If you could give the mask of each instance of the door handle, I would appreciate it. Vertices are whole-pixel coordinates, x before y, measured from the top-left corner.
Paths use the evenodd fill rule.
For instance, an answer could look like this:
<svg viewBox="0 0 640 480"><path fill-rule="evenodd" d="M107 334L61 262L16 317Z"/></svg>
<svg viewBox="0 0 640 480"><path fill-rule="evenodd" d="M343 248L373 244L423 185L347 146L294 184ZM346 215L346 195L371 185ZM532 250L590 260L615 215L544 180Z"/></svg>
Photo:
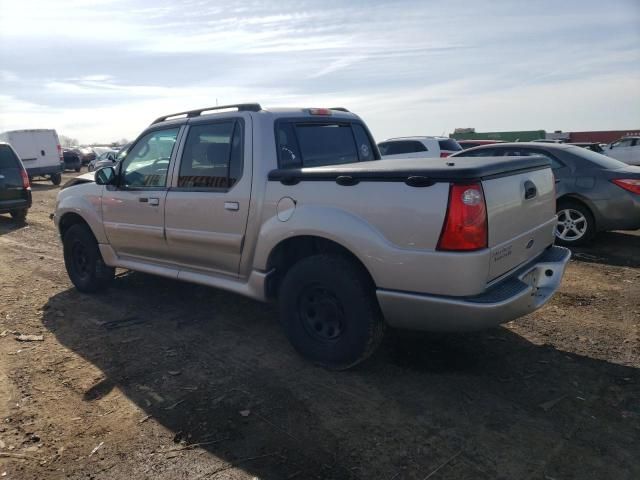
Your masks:
<svg viewBox="0 0 640 480"><path fill-rule="evenodd" d="M537 194L537 189L534 183L529 180L528 180L524 183L525 193L524 198L526 200L534 198Z"/></svg>
<svg viewBox="0 0 640 480"><path fill-rule="evenodd" d="M142 203L147 203L152 206L158 206L159 204L159 198L153 197L150 198L146 197L139 197L138 200Z"/></svg>
<svg viewBox="0 0 640 480"><path fill-rule="evenodd" d="M240 207L238 202L225 202L224 204L224 208L227 210L232 211L238 211Z"/></svg>

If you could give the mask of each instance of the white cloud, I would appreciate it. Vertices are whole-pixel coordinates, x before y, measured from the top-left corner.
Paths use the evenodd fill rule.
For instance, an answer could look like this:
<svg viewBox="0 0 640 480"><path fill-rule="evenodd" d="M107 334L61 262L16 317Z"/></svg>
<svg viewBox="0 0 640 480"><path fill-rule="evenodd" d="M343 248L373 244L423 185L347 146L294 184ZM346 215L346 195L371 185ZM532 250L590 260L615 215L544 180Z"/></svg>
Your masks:
<svg viewBox="0 0 640 480"><path fill-rule="evenodd" d="M523 9L519 2L479 3L470 0L442 3L405 0L389 2L283 0L277 3L258 0L237 5L203 0L61 0L56 2L29 0L0 0L0 53L3 58L0 104L0 125L4 128L46 126L88 142L136 136L155 116L210 104L259 101L268 106L344 105L365 117L377 137L416 134L442 134L458 126L474 126L478 129L604 129L635 128L640 120L639 30L640 6L634 0L613 0L605 4L590 0L580 10L552 2L539 4L537 9Z"/></svg>

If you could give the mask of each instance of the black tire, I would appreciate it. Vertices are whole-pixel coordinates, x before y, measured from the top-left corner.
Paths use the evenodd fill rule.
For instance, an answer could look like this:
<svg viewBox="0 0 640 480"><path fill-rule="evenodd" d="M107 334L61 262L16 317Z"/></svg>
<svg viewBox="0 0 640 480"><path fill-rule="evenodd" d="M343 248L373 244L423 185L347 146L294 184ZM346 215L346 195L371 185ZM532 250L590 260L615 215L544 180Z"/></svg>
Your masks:
<svg viewBox="0 0 640 480"><path fill-rule="evenodd" d="M13 219L16 223L22 224L26 222L26 219L28 210L29 209L25 208L24 209L14 210L10 212L10 214Z"/></svg>
<svg viewBox="0 0 640 480"><path fill-rule="evenodd" d="M79 291L89 293L106 289L115 276L115 269L105 264L99 250L97 241L88 226L83 224L77 224L70 227L64 235L63 240L64 259L69 278Z"/></svg>
<svg viewBox="0 0 640 480"><path fill-rule="evenodd" d="M291 343L300 354L315 364L331 369L340 370L349 368L363 361L371 355L379 345L383 337L385 324L375 294L375 286L363 268L350 259L341 255L322 254L301 259L287 273L279 289L279 303L281 322Z"/></svg>
<svg viewBox="0 0 640 480"><path fill-rule="evenodd" d="M51 174L50 179L53 185L60 185L62 178L62 177L61 173L54 173L56 174Z"/></svg>
<svg viewBox="0 0 640 480"><path fill-rule="evenodd" d="M559 201L557 205L557 213L559 216L558 226L556 228L556 243L560 245L569 246L577 246L586 244L592 240L596 233L596 227L594 217L591 211L587 206L580 202L575 200L568 199ZM568 227L562 225L562 219L566 217L566 212L573 212L576 216L581 215L584 219L586 226L583 233L579 236L575 235L569 235L562 238L560 229ZM581 222L577 226L582 226Z"/></svg>
<svg viewBox="0 0 640 480"><path fill-rule="evenodd" d="M75 172L79 172L81 171L81 167L77 167L73 170L75 170Z"/></svg>

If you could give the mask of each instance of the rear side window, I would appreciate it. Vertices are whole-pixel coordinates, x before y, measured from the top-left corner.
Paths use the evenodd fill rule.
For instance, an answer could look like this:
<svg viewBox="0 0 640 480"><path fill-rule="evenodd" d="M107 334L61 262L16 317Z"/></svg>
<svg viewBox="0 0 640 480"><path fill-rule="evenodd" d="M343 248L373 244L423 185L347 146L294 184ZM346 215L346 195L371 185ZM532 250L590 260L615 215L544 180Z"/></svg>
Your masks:
<svg viewBox="0 0 640 480"><path fill-rule="evenodd" d="M180 165L178 181L178 188L184 188L228 189L232 187L238 180L242 173L242 124L238 121L228 121L219 123L195 125L190 127Z"/></svg>
<svg viewBox="0 0 640 480"><path fill-rule="evenodd" d="M10 147L6 145L0 145L0 169L19 168L19 164L18 159Z"/></svg>
<svg viewBox="0 0 640 480"><path fill-rule="evenodd" d="M399 140L395 141L391 141L383 142L379 144L380 151L382 155L390 155L407 154L428 151L428 149L422 142L414 140Z"/></svg>
<svg viewBox="0 0 640 480"><path fill-rule="evenodd" d="M441 150L455 151L459 151L463 149L462 148L455 139L440 139L439 141L438 139L439 146Z"/></svg>
<svg viewBox="0 0 640 480"><path fill-rule="evenodd" d="M485 157L502 156L504 152L491 148L480 148L475 150L467 150L462 153L456 154L456 157Z"/></svg>
<svg viewBox="0 0 640 480"><path fill-rule="evenodd" d="M351 163L376 159L376 155L366 130L360 125L348 123L292 122L279 122L276 128L276 134L279 164L280 168L310 167Z"/></svg>

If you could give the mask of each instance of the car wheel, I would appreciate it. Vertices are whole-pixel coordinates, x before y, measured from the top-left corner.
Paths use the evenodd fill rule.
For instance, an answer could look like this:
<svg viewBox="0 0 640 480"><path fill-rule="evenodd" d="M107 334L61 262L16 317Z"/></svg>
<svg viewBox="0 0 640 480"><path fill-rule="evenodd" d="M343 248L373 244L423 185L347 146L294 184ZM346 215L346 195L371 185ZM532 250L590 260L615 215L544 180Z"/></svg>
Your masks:
<svg viewBox="0 0 640 480"><path fill-rule="evenodd" d="M10 214L13 219L16 223L22 224L26 222L26 220L28 209L24 208L25 209L14 210L10 212Z"/></svg>
<svg viewBox="0 0 640 480"><path fill-rule="evenodd" d="M344 256L324 254L302 259L288 271L279 289L279 305L282 324L291 343L300 354L317 365L336 370L345 369L360 363L372 354L381 342L385 326L375 294L375 286L362 267Z"/></svg>
<svg viewBox="0 0 640 480"><path fill-rule="evenodd" d="M557 212L557 223L555 233L557 243L565 246L580 245L586 243L592 239L595 234L595 222L592 214L588 207L581 203L574 201L562 201L558 203Z"/></svg>
<svg viewBox="0 0 640 480"><path fill-rule="evenodd" d="M79 172L81 171L81 167L77 167L73 170L75 170L75 172Z"/></svg>
<svg viewBox="0 0 640 480"><path fill-rule="evenodd" d="M55 173L50 176L50 179L53 185L60 185L62 178L62 177L61 173Z"/></svg>
<svg viewBox="0 0 640 480"><path fill-rule="evenodd" d="M97 241L88 226L81 224L77 224L70 227L63 237L63 248L65 267L72 282L79 291L89 293L105 289L113 279L115 275L115 269L105 264L99 250Z"/></svg>

